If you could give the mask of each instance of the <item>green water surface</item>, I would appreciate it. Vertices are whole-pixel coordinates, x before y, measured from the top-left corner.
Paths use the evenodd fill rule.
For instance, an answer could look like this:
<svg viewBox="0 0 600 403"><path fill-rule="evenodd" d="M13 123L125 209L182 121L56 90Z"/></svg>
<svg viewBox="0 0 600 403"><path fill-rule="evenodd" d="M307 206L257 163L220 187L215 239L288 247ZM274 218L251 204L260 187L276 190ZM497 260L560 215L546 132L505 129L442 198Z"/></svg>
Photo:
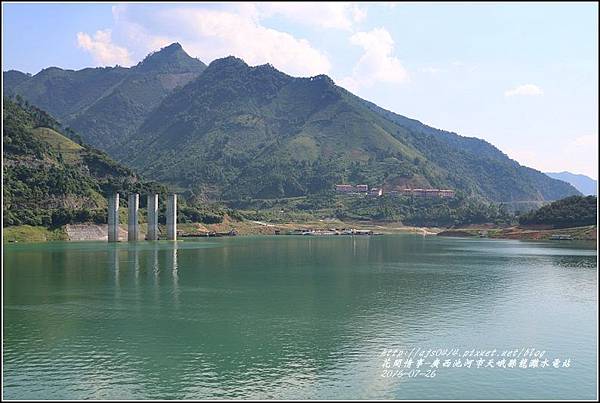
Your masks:
<svg viewBox="0 0 600 403"><path fill-rule="evenodd" d="M596 399L597 253L591 244L571 242L531 242L394 235L313 237L305 236L249 237L109 244L98 242L5 245L3 281L3 390L5 399L267 399ZM559 367L496 368L432 367L433 357L422 360L420 375L400 376L401 362L385 361L388 352L418 350L503 351L533 349L561 362Z"/></svg>

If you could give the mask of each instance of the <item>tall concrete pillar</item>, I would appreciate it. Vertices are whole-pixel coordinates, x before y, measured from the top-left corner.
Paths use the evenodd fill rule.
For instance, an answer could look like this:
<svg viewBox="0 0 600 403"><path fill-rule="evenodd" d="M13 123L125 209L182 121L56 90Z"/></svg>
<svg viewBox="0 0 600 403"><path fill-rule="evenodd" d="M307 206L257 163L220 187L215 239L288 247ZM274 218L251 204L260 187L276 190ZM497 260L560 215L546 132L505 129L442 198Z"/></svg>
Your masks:
<svg viewBox="0 0 600 403"><path fill-rule="evenodd" d="M147 198L148 224L148 229L146 237L147 240L158 240L158 194L148 194Z"/></svg>
<svg viewBox="0 0 600 403"><path fill-rule="evenodd" d="M128 206L128 241L137 241L139 236L139 225L138 221L139 201L139 194L135 193L129 194Z"/></svg>
<svg viewBox="0 0 600 403"><path fill-rule="evenodd" d="M119 211L118 213L119 205L119 194L117 193L110 196L108 200L108 242L119 242Z"/></svg>
<svg viewBox="0 0 600 403"><path fill-rule="evenodd" d="M166 214L167 236L167 240L176 240L177 230L177 194L169 194L168 196Z"/></svg>

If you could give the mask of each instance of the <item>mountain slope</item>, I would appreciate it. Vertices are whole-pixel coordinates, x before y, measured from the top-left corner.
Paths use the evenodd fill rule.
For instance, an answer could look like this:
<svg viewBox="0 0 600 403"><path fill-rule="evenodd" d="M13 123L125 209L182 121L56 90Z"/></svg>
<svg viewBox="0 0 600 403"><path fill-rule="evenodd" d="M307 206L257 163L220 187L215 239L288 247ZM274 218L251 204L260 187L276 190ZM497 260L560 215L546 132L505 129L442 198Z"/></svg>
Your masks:
<svg viewBox="0 0 600 403"><path fill-rule="evenodd" d="M4 95L9 96L14 95L14 88L20 84L30 79L32 77L29 75L16 70L10 70L3 73Z"/></svg>
<svg viewBox="0 0 600 403"><path fill-rule="evenodd" d="M368 108L412 133L407 139L411 143L439 166L448 172L448 180L451 185L460 188L466 188L477 194L482 194L493 201L502 202L556 200L569 195L577 194L576 189L569 185L549 178L541 172L521 165L489 143L481 139L461 136L454 133L433 128L419 122L383 109L367 101L363 101Z"/></svg>
<svg viewBox="0 0 600 403"><path fill-rule="evenodd" d="M593 225L597 224L597 212L598 210L597 197L593 196L571 196L545 205L538 209L527 213L519 217L519 223L526 225L549 225L555 228L563 228Z"/></svg>
<svg viewBox="0 0 600 403"><path fill-rule="evenodd" d="M206 67L202 62L187 55L180 45L175 43L147 56L142 62L131 68L116 67L100 68L89 68L77 71L60 69L55 67L48 68L31 77L15 71L4 72L5 88L4 95L19 95L38 107L46 110L66 125L81 133L86 143L107 151L135 131L150 112L174 89L185 84L199 75Z"/></svg>
<svg viewBox="0 0 600 403"><path fill-rule="evenodd" d="M61 128L57 121L40 109L4 98L3 117L4 132L3 141L4 146L3 155L3 200L4 226L24 224L35 225L51 225L76 210L81 214L88 214L92 210L106 207L106 195L116 191L120 192L157 190L164 192L164 187L158 184L141 181L131 170L115 162L102 152L77 143L60 133ZM103 209L99 214L103 216L107 213Z"/></svg>
<svg viewBox="0 0 600 403"><path fill-rule="evenodd" d="M269 65L250 67L240 59L230 57L214 61L199 77L166 98L131 136L114 153L122 162L140 169L149 177L227 199L288 197L330 190L336 182L363 182L373 186L451 187L472 196L498 202L553 200L578 193L572 186L520 165L485 141L461 136L428 127L418 122L387 111L357 97L334 84L329 77L296 78L285 75Z"/></svg>
<svg viewBox="0 0 600 403"><path fill-rule="evenodd" d="M18 72L5 72L5 93L18 94L37 106L45 107L81 134L86 142L101 148L127 165L137 168L147 177L167 182L215 198L229 199L289 197L316 193L332 189L335 182L366 183L373 186L449 187L470 196L496 202L537 204L579 193L572 186L520 165L487 142L431 128L419 122L385 110L336 86L329 77L294 78L280 72L269 65L251 67L239 59L232 57L216 60L207 68L199 61L188 56L177 43L150 55L136 66L128 69L120 67L74 71L49 68L32 77Z"/></svg>
<svg viewBox="0 0 600 403"><path fill-rule="evenodd" d="M597 195L597 181L585 175L579 174L574 174L566 171L553 173L551 172L547 172L546 175L552 178L564 181L572 185L584 195Z"/></svg>

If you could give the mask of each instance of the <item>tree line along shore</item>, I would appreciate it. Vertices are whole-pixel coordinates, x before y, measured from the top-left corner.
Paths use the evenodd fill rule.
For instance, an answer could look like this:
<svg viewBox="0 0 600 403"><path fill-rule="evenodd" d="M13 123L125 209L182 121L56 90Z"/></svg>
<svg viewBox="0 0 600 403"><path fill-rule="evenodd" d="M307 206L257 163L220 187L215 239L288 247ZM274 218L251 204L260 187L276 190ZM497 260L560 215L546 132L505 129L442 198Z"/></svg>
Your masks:
<svg viewBox="0 0 600 403"><path fill-rule="evenodd" d="M546 226L535 225L521 226L517 225L499 226L491 224L485 225L472 225L456 228L422 227L406 226L396 222L344 222L336 219L299 222L271 223L259 221L246 220L240 221L227 217L222 222L213 224L191 223L178 224L178 238L185 239L197 237L230 236L245 236L260 235L265 236L298 235L306 231L325 231L347 229L363 230L383 234L393 234L410 233L421 236L475 237L486 238L533 240L574 240L597 241L597 225L592 225L567 228L550 228ZM101 241L107 239L107 224L84 223L82 224L69 224L53 229L37 226L24 225L4 228L3 240L8 243L15 242L78 241ZM127 224L121 224L120 240L127 240ZM140 228L143 235L146 230L146 223L141 223ZM164 226L160 225L159 231L166 233ZM163 233L160 239L164 239Z"/></svg>

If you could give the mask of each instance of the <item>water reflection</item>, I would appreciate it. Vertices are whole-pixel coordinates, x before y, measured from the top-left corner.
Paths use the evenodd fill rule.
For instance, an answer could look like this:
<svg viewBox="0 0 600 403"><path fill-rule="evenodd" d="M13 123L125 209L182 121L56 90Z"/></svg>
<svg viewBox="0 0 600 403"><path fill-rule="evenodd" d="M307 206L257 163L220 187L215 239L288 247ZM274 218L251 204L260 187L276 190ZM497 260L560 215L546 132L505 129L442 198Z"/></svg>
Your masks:
<svg viewBox="0 0 600 403"><path fill-rule="evenodd" d="M134 275L134 285L136 289L138 288L139 272L140 268L139 261L139 246L138 242L131 242L129 246L128 251L129 266L130 270Z"/></svg>
<svg viewBox="0 0 600 403"><path fill-rule="evenodd" d="M444 387L469 384L448 376L426 384L379 379L379 362L375 356L382 348L412 345L501 346L532 341L550 347L575 341L567 346L574 354L595 346L589 328L595 327L592 304L597 300L593 290L595 267L567 270L590 256L561 256L542 249L517 254L513 244L414 237L295 237L206 240L191 242L143 242L127 244L57 248L8 254L5 261L10 288L5 294L5 347L9 365L9 396L24 396L28 390L44 390L44 397L115 398L125 389L132 398L348 398L374 398L439 397ZM91 397L84 388L73 390L73 368L77 368L77 379L95 380L97 394ZM534 372L510 382L515 391L537 384ZM563 396L567 383L541 380L553 394ZM489 391L500 379L471 379ZM50 364L54 372L36 380L31 374ZM577 373L580 390L586 383L586 374ZM561 324L560 338L553 339L558 318ZM15 269L27 267L26 277Z"/></svg>
<svg viewBox="0 0 600 403"><path fill-rule="evenodd" d="M155 296L157 300L164 294L172 295L174 302L178 304L180 295L178 257L179 244L175 241L167 243L151 242L134 242L108 246L107 261L110 271L114 273L115 283L115 294L120 295L123 286L127 290L129 283L137 293L143 292L148 281L152 282L155 292ZM124 272L121 268L125 264L128 269ZM168 274L168 282L164 281ZM126 255L126 261L121 260Z"/></svg>
<svg viewBox="0 0 600 403"><path fill-rule="evenodd" d="M173 241L172 249L167 255L169 258L167 266L171 271L172 275L173 283L173 291L174 301L177 307L179 306L179 277L177 259L178 244L177 241Z"/></svg>
<svg viewBox="0 0 600 403"><path fill-rule="evenodd" d="M154 279L154 284L155 296L158 296L158 292L160 283L159 281L160 277L160 270L158 258L159 255L158 248L155 241L151 253L148 253L148 257L152 260L148 263L148 267L151 267Z"/></svg>
<svg viewBox="0 0 600 403"><path fill-rule="evenodd" d="M120 268L119 261L119 250L114 245L108 245L108 260L110 271L113 273L115 281L115 289L118 290L120 289L119 272Z"/></svg>

